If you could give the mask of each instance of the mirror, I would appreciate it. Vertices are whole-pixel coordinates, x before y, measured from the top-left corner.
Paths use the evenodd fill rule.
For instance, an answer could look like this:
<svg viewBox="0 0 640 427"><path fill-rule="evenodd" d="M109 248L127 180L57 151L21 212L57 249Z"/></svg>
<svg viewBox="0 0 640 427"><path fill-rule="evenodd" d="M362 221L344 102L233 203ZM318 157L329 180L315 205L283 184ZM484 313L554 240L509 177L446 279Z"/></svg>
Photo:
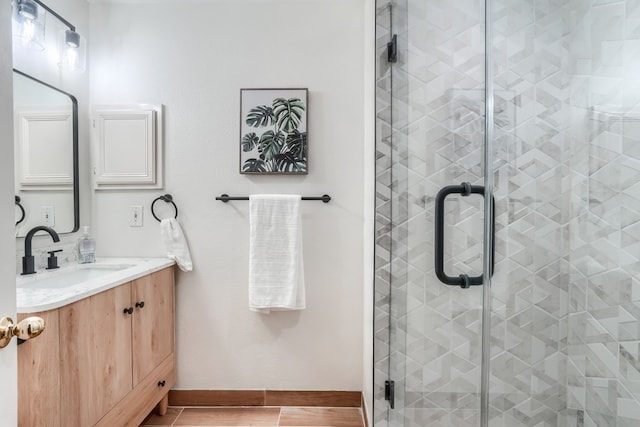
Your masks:
<svg viewBox="0 0 640 427"><path fill-rule="evenodd" d="M16 204L15 208L16 222L16 237L23 237L33 226L46 225L51 227L59 233L70 233L79 229L78 142L78 115L77 100L73 96L45 83L14 69L13 78L14 100L14 156Z"/></svg>

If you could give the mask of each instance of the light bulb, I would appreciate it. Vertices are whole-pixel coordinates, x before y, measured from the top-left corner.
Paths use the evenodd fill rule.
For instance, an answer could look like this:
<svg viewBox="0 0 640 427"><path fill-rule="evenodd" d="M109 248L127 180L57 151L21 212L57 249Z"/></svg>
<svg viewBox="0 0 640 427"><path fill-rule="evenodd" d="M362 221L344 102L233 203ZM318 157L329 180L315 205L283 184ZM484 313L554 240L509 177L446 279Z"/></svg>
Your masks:
<svg viewBox="0 0 640 427"><path fill-rule="evenodd" d="M79 65L78 62L78 52L77 48L73 47L68 47L66 51L66 59L68 68L73 71L77 70Z"/></svg>
<svg viewBox="0 0 640 427"><path fill-rule="evenodd" d="M35 35L35 28L34 24L32 20L25 20L22 24L21 37L21 41L24 47L30 47Z"/></svg>

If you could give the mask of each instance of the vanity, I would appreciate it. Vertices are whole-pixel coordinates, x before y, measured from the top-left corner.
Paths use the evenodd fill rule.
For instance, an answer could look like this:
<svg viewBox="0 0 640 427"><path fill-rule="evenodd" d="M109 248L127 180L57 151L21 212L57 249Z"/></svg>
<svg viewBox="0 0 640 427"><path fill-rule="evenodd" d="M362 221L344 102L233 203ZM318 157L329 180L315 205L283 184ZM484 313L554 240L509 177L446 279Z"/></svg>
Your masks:
<svg viewBox="0 0 640 427"><path fill-rule="evenodd" d="M31 316L38 316L45 320L46 330L37 338L23 342L18 348L18 412L19 426L88 427L138 426L155 406L162 416L166 411L169 390L175 383L174 327L174 272L173 261L166 259L113 258L87 264L76 265L17 279L18 320Z"/></svg>
<svg viewBox="0 0 640 427"><path fill-rule="evenodd" d="M166 411L169 390L175 383L174 320L174 262L164 258L125 258L99 259L96 263L68 266L48 271L35 262L31 249L31 239L36 231L48 231L57 243L59 234L76 232L80 225L80 182L90 178L79 174L80 153L89 147L88 132L80 133L80 120L87 124L86 108L79 108L77 99L68 89L88 87L89 76L65 74L74 68L83 70L87 43L67 20L40 1L12 1L12 25L22 40L13 44L13 63L24 70L13 69L14 180L16 237L25 239L24 274L16 278L18 322L34 316L43 318L46 327L39 336L41 322L26 320L23 338L28 339L18 346L18 425L28 427L137 426L155 406L162 415ZM128 141L131 135L154 135L141 142L158 145L128 152L144 152L136 165L154 165L141 177L136 171L133 187L131 175L123 180L119 164L100 162L94 181L94 190L111 190L139 188L162 189L162 111L135 108L113 112L111 106L103 106L92 125L107 135L116 134L118 142ZM58 47L37 58L24 46L31 45L38 29L39 47L48 50L57 43L52 41L64 35ZM51 267L60 248L50 252ZM112 147L99 139L100 150ZM0 325L6 333L13 324L10 318L10 324ZM141 117L133 126L131 115ZM59 53L59 61L49 61Z"/></svg>

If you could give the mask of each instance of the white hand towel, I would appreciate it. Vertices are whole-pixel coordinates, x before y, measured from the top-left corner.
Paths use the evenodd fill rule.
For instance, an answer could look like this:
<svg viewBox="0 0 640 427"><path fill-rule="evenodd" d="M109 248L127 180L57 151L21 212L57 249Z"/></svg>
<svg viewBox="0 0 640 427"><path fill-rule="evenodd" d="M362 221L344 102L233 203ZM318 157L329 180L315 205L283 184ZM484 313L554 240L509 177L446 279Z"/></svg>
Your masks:
<svg viewBox="0 0 640 427"><path fill-rule="evenodd" d="M191 271L193 267L189 249L183 232L178 222L175 218L169 218L167 219L162 219L160 224L161 236L167 252L167 257L176 261L179 268L183 271Z"/></svg>
<svg viewBox="0 0 640 427"><path fill-rule="evenodd" d="M250 195L250 229L249 310L267 313L271 310L297 310L305 308L305 292L300 205L301 195Z"/></svg>

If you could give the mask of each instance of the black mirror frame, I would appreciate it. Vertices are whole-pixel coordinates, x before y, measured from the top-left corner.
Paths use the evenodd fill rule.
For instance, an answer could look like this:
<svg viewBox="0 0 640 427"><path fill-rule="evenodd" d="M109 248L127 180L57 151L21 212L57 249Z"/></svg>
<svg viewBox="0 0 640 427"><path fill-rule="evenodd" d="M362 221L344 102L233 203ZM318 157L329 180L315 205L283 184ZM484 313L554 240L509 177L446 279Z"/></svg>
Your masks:
<svg viewBox="0 0 640 427"><path fill-rule="evenodd" d="M45 86L69 97L72 103L73 126L73 145L72 149L73 153L73 178L74 222L74 228L70 231L63 231L60 233L72 233L79 230L80 220L79 193L79 153L78 149L79 143L78 120L78 103L76 97L73 95L25 73L13 67L13 72Z"/></svg>

